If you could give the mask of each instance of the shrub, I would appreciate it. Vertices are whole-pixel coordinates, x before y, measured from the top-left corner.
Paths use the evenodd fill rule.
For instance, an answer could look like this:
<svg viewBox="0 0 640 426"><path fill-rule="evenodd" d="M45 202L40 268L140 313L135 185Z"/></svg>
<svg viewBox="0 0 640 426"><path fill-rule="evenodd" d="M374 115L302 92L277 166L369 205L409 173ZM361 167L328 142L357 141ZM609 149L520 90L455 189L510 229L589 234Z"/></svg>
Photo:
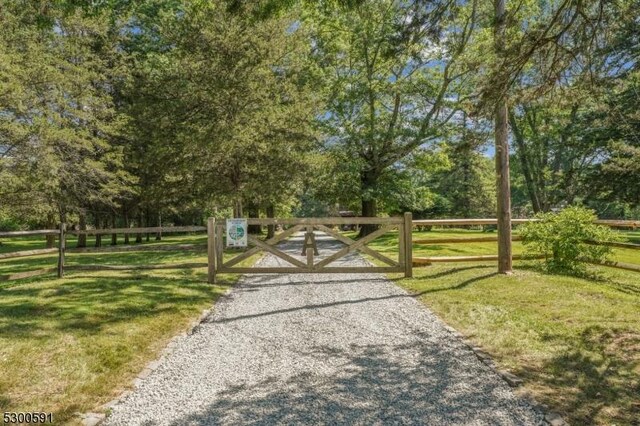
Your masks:
<svg viewBox="0 0 640 426"><path fill-rule="evenodd" d="M13 218L5 217L0 216L0 231L16 231L21 229L20 223L19 223L17 219Z"/></svg>
<svg viewBox="0 0 640 426"><path fill-rule="evenodd" d="M569 207L558 213L544 213L536 216L538 221L527 223L521 227L523 239L527 255L544 255L546 269L552 272L579 274L587 272L585 262L601 262L606 260L611 253L611 247L607 246L590 244L590 242L611 242L617 240L616 234L607 227L592 223L598 218L593 211L580 207Z"/></svg>

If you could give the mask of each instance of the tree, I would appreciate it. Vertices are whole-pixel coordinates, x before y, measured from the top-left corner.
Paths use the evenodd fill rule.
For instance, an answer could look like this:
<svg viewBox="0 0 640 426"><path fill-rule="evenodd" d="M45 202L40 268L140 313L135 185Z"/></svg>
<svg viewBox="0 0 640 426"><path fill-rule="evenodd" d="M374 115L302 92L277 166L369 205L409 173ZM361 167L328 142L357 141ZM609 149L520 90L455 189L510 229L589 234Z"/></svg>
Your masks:
<svg viewBox="0 0 640 426"><path fill-rule="evenodd" d="M508 101L503 91L503 96L497 99L494 115L495 155L497 183L497 218L498 240L498 273L510 273L512 268L511 227L511 198L509 160L508 121ZM504 61L506 40L506 17L505 0L494 0L495 10L494 42L497 61Z"/></svg>
<svg viewBox="0 0 640 426"><path fill-rule="evenodd" d="M121 172L121 152L111 144L121 128L122 118L115 109L112 101L107 71L109 67L104 52L99 46L108 41L107 29L98 16L90 16L79 10L62 5L50 8L27 7L21 2L9 2L1 11L2 26L0 33L2 54L11 66L0 70L3 79L10 82L0 97L0 145L2 149L2 170L0 174L7 188L1 195L4 200L20 206L23 201L28 209L38 205L52 227L56 214L63 222L68 212L76 211L88 200L99 200L105 203L113 203L113 196L126 186L127 176Z"/></svg>
<svg viewBox="0 0 640 426"><path fill-rule="evenodd" d="M637 164L640 157L640 118L638 114L640 107L640 46L638 42L637 17L640 12L640 1L630 1L621 3L619 14L613 16L608 26L609 30L606 34L606 42L599 52L598 59L603 65L595 82L606 89L605 95L599 98L598 108L593 108L588 120L593 129L590 136L604 146L604 151L592 174L588 179L588 184L593 190L589 198L626 203L633 207L640 206L640 191L637 186L640 181L640 169Z"/></svg>
<svg viewBox="0 0 640 426"><path fill-rule="evenodd" d="M442 136L442 130L456 112L452 96L463 77L455 64L468 39L474 21L474 8L461 8L449 2L421 2L403 3L390 1L361 2L350 8L338 8L326 7L314 10L308 20L314 34L315 56L325 73L327 109L322 121L328 134L327 145L341 147L358 177L362 216L376 216L381 192L381 181L386 172L419 147L433 143ZM362 227L363 234L370 232L373 227Z"/></svg>
<svg viewBox="0 0 640 426"><path fill-rule="evenodd" d="M551 58L540 71L538 80L533 81L529 88L542 93L552 85L575 62L577 53L590 48L592 39L597 36L603 8L601 3L564 1L558 2L538 2L520 3L508 10L506 0L494 0L493 14L482 14L491 18L480 19L480 28L473 40L473 46L466 55L467 63L478 70L479 85L480 89L475 111L486 113L490 111L494 120L496 153L498 240L498 272L509 274L512 268L511 249L511 196L509 176L508 110L508 96L536 54ZM494 37L486 36L490 29Z"/></svg>
<svg viewBox="0 0 640 426"><path fill-rule="evenodd" d="M190 187L188 195L204 204L214 200L221 205L234 205L234 216L243 217L247 206L263 208L288 201L298 190L299 182L305 171L305 153L310 151L314 136L312 125L314 101L305 61L309 47L303 31L292 27L294 22L290 16L280 16L257 21L238 15L228 13L223 4L193 4L185 2L179 5L179 13L161 14L149 30L153 35L143 34L144 39L153 39L156 48L145 47L147 55L138 65L142 84L133 85L131 98L132 112L150 143L149 150L162 164L149 171L159 176L153 182L164 182L157 186L164 194Z"/></svg>
<svg viewBox="0 0 640 426"><path fill-rule="evenodd" d="M446 209L438 214L445 217L476 218L490 217L496 212L496 191L495 168L491 160L478 150L486 141L486 132L475 130L466 126L459 141L449 144L446 151L449 163L449 167L436 174L434 191L446 201Z"/></svg>

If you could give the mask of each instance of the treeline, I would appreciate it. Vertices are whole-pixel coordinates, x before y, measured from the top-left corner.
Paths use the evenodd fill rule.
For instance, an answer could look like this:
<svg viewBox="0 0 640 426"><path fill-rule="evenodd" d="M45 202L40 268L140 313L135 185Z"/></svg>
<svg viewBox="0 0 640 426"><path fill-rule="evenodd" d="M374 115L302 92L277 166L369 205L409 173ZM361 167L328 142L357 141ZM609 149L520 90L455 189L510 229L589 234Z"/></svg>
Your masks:
<svg viewBox="0 0 640 426"><path fill-rule="evenodd" d="M640 78L637 22L640 6L637 0L609 2L507 2L505 45L496 51L494 5L480 1L304 1L208 2L144 0L95 2L7 0L0 9L0 227L51 227L61 220L82 228L202 224L206 216L327 215L344 208L368 216L412 210L417 217L474 217L495 215L496 179L492 158L493 118L496 105L507 102L510 131L513 209L520 216L574 204L588 204L604 217L637 218L640 199Z"/></svg>
<svg viewBox="0 0 640 426"><path fill-rule="evenodd" d="M6 221L51 227L60 221L97 227L157 226L163 223L200 224L207 214L256 214L260 208L274 215L275 205L286 205L297 192L306 166L306 155L318 141L314 128L317 98L307 59L311 47L303 31L291 31L295 19L288 13L255 20L243 10L232 10L225 2L109 2L82 7L73 2L40 3L13 1L0 8L3 87L0 108L0 168L2 211Z"/></svg>

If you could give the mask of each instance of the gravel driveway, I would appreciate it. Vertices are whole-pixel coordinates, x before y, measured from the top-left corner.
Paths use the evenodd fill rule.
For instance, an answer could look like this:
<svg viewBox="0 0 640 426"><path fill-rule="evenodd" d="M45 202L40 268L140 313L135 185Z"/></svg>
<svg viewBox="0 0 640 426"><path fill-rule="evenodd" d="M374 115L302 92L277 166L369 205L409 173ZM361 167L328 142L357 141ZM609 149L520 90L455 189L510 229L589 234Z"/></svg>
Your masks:
<svg viewBox="0 0 640 426"><path fill-rule="evenodd" d="M424 306L380 274L288 274L245 276L228 296L219 300L213 313L194 334L179 339L171 352L163 357L158 368L139 384L135 391L115 406L105 424L112 425L324 424L519 425L539 424L540 416L514 394L505 382L485 365ZM337 250L342 245L324 236L317 239L321 257ZM297 237L280 245L291 254L300 255L302 239ZM287 265L270 254L262 260L262 266ZM365 264L359 256L351 255L338 263Z"/></svg>

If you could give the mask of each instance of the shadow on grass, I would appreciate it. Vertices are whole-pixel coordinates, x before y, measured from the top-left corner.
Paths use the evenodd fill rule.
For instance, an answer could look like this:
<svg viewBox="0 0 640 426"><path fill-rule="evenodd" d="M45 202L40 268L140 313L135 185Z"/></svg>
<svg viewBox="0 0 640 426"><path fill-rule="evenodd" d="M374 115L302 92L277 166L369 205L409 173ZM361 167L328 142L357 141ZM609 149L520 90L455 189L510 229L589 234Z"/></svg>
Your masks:
<svg viewBox="0 0 640 426"><path fill-rule="evenodd" d="M634 296L640 295L640 285L636 285L622 282L608 276L600 271L593 272L593 271L583 274L577 274L548 271L541 262L532 261L528 261L530 262L518 264L518 269L533 271L544 276L557 276L582 279L597 283L615 290Z"/></svg>
<svg viewBox="0 0 640 426"><path fill-rule="evenodd" d="M342 366L339 373L323 374L321 370L299 372L288 377L267 377L255 383L238 383L217 394L214 402L200 410L173 421L171 425L266 424L424 424L429 425L452 424L526 424L534 419L525 410L516 408L517 404L509 393L499 391L495 381L478 372L475 365L467 365L451 355L450 348L432 341L428 335L419 334L408 343L351 345L347 348L332 346L319 346L300 354L315 359L321 364L329 360Z"/></svg>
<svg viewBox="0 0 640 426"><path fill-rule="evenodd" d="M161 277L144 274L131 274L114 277L71 275L54 287L43 285L36 281L14 286L0 288L0 334L9 335L15 338L36 338L46 336L46 331L82 331L86 333L98 333L106 326L116 323L124 323L140 317L151 317L165 313L183 310L186 305L196 305L213 298L220 288L203 284L199 274L178 279L174 276Z"/></svg>
<svg viewBox="0 0 640 426"><path fill-rule="evenodd" d="M456 274L460 272L472 270L476 270L492 268L495 269L495 265L472 265L474 266L456 267L443 271L432 274L427 274L419 278L431 279L435 279L444 277L450 275Z"/></svg>
<svg viewBox="0 0 640 426"><path fill-rule="evenodd" d="M603 410L607 411L606 416L621 424L637 425L640 418L640 378L636 372L640 366L640 334L632 331L594 325L587 327L571 341L567 341L567 335L547 336L547 340L566 345L569 349L555 356L533 370L523 365L517 374L526 379L541 381L550 388L558 390L548 401L542 401L560 408L569 418L572 424L599 424L598 416ZM612 411L612 407L616 407L616 411Z"/></svg>

